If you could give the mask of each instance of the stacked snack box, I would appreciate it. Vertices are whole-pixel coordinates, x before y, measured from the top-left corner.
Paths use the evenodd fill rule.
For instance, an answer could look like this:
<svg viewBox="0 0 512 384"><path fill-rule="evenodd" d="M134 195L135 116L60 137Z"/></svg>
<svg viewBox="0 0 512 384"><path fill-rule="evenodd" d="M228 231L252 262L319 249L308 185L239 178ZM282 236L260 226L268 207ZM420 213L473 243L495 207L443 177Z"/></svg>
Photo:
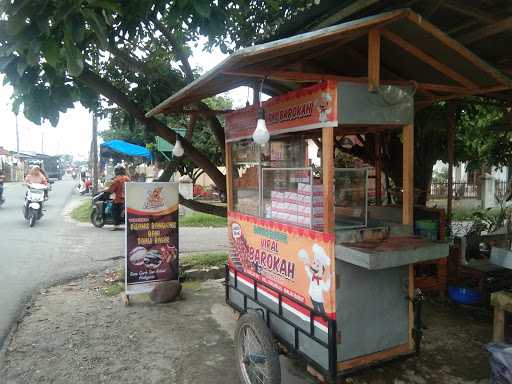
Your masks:
<svg viewBox="0 0 512 384"><path fill-rule="evenodd" d="M288 191L284 193L285 205L285 211L286 215L284 221L287 223L296 225L298 221L297 219L298 207L297 203L298 201L298 193Z"/></svg>
<svg viewBox="0 0 512 384"><path fill-rule="evenodd" d="M286 191L282 192L278 191L271 191L271 218L278 221L310 228L321 229L323 225L323 189L322 185L313 185L305 183L298 183L298 187L297 192Z"/></svg>
<svg viewBox="0 0 512 384"><path fill-rule="evenodd" d="M284 221L285 215L285 207L284 192L275 191L271 191L271 218L275 220L282 221Z"/></svg>
<svg viewBox="0 0 512 384"><path fill-rule="evenodd" d="M275 191L271 191L271 215L272 219L291 224L297 224L297 219L298 207L297 202L298 198L298 194L293 192L287 191L283 192Z"/></svg>
<svg viewBox="0 0 512 384"><path fill-rule="evenodd" d="M323 226L323 186L320 184L314 184L298 183L298 198L299 196L298 205L299 210L298 213L298 225L305 226L312 228L319 229Z"/></svg>

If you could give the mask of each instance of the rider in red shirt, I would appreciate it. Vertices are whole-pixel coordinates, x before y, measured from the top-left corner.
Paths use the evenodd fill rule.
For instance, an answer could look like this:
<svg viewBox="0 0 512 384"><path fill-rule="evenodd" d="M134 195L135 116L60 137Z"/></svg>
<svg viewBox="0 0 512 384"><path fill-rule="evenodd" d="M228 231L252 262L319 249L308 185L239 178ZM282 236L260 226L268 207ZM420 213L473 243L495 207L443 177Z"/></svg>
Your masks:
<svg viewBox="0 0 512 384"><path fill-rule="evenodd" d="M113 201L112 213L114 225L112 229L113 231L118 230L121 223L121 214L123 209L125 197L124 190L124 184L130 181L130 178L126 174L126 169L122 164L118 164L114 169L115 177L111 185L107 190L108 192L116 194Z"/></svg>

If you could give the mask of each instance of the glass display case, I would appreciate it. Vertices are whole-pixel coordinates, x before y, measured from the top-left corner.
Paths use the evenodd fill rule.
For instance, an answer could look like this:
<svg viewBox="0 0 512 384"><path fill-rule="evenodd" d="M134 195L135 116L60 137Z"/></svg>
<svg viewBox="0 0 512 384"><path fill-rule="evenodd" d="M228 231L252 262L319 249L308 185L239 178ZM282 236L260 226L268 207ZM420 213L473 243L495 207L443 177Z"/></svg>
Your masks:
<svg viewBox="0 0 512 384"><path fill-rule="evenodd" d="M314 182L313 175L313 170L310 168L262 168L262 194L261 199L262 203L263 215L266 218L285 223L320 230L323 228L323 186Z"/></svg>
<svg viewBox="0 0 512 384"><path fill-rule="evenodd" d="M233 144L233 201L235 210L241 213L259 216L260 212L259 199L260 201L260 187L259 183L260 177L260 146L256 145L252 140L245 140Z"/></svg>
<svg viewBox="0 0 512 384"><path fill-rule="evenodd" d="M368 196L368 168L334 168L334 194L335 216L335 223L336 229L362 228L367 226Z"/></svg>

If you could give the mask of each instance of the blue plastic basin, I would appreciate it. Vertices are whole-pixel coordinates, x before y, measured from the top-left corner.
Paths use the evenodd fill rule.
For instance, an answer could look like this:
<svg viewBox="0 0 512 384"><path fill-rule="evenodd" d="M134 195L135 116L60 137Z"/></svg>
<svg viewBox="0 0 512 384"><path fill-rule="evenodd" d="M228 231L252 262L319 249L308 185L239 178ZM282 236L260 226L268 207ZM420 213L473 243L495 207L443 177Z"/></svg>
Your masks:
<svg viewBox="0 0 512 384"><path fill-rule="evenodd" d="M483 296L480 292L475 289L451 286L448 286L448 294L450 299L457 303L464 304L472 305L481 303L483 300Z"/></svg>

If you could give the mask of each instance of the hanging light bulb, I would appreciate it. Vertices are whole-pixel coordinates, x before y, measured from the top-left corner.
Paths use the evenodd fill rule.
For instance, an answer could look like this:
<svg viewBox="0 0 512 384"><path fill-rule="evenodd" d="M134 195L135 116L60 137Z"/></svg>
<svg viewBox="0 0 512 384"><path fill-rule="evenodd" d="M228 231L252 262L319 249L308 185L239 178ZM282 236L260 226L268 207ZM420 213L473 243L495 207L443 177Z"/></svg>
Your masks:
<svg viewBox="0 0 512 384"><path fill-rule="evenodd" d="M176 139L176 140L172 153L174 157L179 157L183 156L184 152L184 149L179 139Z"/></svg>
<svg viewBox="0 0 512 384"><path fill-rule="evenodd" d="M269 132L266 126L264 109L261 106L258 111L258 118L256 128L253 133L252 137L255 143L262 145L266 144L269 140L270 136Z"/></svg>

